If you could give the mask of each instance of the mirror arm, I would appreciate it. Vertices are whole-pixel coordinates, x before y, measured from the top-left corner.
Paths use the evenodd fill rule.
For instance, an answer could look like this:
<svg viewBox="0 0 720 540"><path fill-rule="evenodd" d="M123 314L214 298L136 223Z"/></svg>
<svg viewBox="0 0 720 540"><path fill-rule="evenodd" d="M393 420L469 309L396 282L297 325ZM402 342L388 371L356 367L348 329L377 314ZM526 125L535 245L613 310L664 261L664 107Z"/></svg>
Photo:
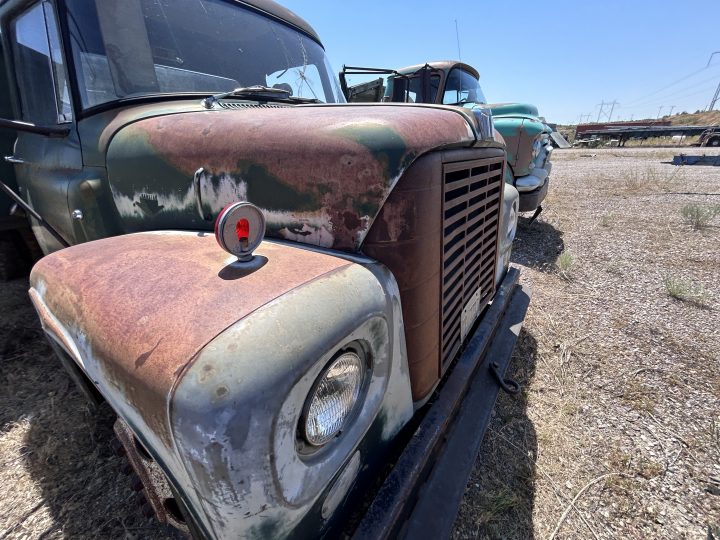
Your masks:
<svg viewBox="0 0 720 540"><path fill-rule="evenodd" d="M11 120L0 118L0 128L8 129L39 134L51 137L64 137L68 135L70 131L70 128L49 126L38 126L34 124L15 120Z"/></svg>

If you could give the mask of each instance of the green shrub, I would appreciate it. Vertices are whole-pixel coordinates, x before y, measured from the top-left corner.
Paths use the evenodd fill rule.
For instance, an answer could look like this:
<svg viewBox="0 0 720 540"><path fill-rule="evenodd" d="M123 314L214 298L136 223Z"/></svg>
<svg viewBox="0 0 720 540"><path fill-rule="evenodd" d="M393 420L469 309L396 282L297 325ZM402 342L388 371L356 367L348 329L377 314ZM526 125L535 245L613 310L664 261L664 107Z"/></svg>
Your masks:
<svg viewBox="0 0 720 540"><path fill-rule="evenodd" d="M680 212L684 223L691 226L695 230L702 230L708 227L711 220L720 215L720 205L716 206L704 206L696 204L688 204L683 207Z"/></svg>

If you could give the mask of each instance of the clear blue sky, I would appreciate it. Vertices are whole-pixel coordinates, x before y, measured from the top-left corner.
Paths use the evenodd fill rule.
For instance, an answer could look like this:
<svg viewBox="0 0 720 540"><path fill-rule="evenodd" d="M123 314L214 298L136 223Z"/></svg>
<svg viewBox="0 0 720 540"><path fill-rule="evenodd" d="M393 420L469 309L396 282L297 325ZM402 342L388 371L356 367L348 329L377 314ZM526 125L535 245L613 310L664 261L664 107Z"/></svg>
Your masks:
<svg viewBox="0 0 720 540"><path fill-rule="evenodd" d="M665 115L674 104L675 110L693 112L707 107L720 80L720 54L716 54L710 67L704 69L712 52L720 50L720 0L563 0L446 2L374 0L350 1L308 0L278 0L305 19L319 32L334 68L339 69L343 64L396 68L431 60L458 59L455 24L457 18L462 59L479 70L484 91L489 101L520 101L536 104L549 122L576 123L581 114L589 114L595 122L601 101L620 103L613 111L613 119L656 117L661 106Z"/></svg>

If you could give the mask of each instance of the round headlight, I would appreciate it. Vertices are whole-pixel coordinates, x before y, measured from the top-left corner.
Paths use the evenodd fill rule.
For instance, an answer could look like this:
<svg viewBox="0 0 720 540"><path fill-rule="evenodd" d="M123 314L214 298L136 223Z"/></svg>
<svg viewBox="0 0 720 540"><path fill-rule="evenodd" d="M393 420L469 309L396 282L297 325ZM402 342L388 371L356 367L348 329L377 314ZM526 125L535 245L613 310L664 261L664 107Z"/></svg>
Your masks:
<svg viewBox="0 0 720 540"><path fill-rule="evenodd" d="M340 432L358 399L365 373L365 367L361 358L354 352L347 351L340 355L321 375L307 403L304 424L304 433L306 441L314 446L323 446Z"/></svg>

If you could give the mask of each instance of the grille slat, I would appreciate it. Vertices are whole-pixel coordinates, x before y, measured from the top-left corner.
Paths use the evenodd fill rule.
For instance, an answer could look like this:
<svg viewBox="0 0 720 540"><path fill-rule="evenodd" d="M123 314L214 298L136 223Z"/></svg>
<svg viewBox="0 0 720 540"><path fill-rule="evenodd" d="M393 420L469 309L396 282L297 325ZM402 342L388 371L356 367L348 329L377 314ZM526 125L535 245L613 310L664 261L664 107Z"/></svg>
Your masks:
<svg viewBox="0 0 720 540"><path fill-rule="evenodd" d="M465 338L462 334L462 313L480 287L478 314L494 294L494 276L503 179L503 157L494 157L444 165L443 202L443 238L442 253L443 269L441 283L442 290L441 336L441 374L461 348Z"/></svg>

